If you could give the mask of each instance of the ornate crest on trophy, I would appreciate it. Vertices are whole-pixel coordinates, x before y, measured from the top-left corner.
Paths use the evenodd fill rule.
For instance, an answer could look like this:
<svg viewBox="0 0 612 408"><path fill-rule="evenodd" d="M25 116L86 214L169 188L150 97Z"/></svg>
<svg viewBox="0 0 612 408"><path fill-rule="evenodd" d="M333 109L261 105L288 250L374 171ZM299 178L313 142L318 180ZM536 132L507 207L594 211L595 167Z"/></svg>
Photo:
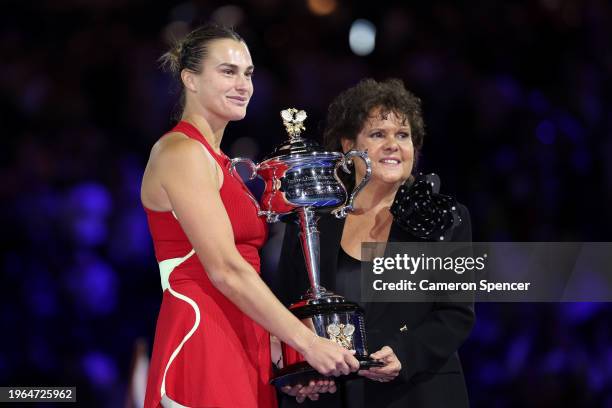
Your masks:
<svg viewBox="0 0 612 408"><path fill-rule="evenodd" d="M354 348L353 345L352 336L355 331L355 326L351 324L346 324L341 323L339 324L333 323L327 326L327 331L330 339L345 348L351 350Z"/></svg>
<svg viewBox="0 0 612 408"><path fill-rule="evenodd" d="M300 133L306 129L303 123L307 117L306 111L302 110L298 110L294 108L289 108L281 111L281 116L286 130L289 135L291 140L295 140L300 138Z"/></svg>

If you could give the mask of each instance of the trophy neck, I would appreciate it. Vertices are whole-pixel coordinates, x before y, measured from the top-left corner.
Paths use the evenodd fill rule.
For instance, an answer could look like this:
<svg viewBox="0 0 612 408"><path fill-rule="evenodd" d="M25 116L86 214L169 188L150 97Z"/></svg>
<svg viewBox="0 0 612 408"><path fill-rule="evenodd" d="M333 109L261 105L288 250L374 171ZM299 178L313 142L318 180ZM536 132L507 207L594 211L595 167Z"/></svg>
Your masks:
<svg viewBox="0 0 612 408"><path fill-rule="evenodd" d="M319 232L317 228L317 218L313 209L309 207L302 207L297 210L298 216L298 222L300 226L300 239L306 264L310 285L309 291L315 298L320 296L326 290L320 286L320 251Z"/></svg>

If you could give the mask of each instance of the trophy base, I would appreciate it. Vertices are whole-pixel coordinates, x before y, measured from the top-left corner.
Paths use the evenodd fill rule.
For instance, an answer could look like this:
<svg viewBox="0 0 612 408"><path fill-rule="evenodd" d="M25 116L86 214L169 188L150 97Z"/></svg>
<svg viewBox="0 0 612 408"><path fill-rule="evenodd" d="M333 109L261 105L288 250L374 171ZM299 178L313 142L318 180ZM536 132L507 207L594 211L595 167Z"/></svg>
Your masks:
<svg viewBox="0 0 612 408"><path fill-rule="evenodd" d="M278 388L281 388L288 385L293 386L300 384L306 385L312 380L335 379L344 379L364 378L354 372L347 375L343 375L338 377L328 376L324 376L319 373L306 362L304 361L282 368L279 372L269 383ZM368 369L372 367L379 367L384 366L384 362L367 357L356 357L360 364L360 369Z"/></svg>

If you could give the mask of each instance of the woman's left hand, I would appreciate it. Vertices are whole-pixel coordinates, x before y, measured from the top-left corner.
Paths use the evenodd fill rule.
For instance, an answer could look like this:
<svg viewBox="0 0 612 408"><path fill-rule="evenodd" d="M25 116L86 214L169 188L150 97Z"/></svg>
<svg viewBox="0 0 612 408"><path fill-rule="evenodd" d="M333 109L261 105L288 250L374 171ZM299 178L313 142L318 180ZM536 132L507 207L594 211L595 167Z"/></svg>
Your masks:
<svg viewBox="0 0 612 408"><path fill-rule="evenodd" d="M334 379L320 379L318 380L312 380L306 385L285 386L281 390L288 395L296 397L297 403L302 403L307 398L313 401L319 400L319 394L326 393L336 393L336 387Z"/></svg>
<svg viewBox="0 0 612 408"><path fill-rule="evenodd" d="M359 370L358 374L375 381L383 382L387 382L391 381L397 377L402 367L401 363L393 351L390 346L385 346L376 352L371 354L372 358L379 360L385 363L385 365L381 367L373 367L367 370Z"/></svg>

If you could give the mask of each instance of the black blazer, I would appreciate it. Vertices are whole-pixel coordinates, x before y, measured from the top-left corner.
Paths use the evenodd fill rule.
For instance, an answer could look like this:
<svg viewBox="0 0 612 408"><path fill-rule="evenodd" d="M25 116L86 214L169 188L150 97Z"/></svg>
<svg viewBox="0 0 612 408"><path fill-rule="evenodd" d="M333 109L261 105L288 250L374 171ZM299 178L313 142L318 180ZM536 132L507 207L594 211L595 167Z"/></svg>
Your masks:
<svg viewBox="0 0 612 408"><path fill-rule="evenodd" d="M430 407L468 407L469 405L461 364L456 351L467 338L475 322L473 303L390 303L369 303L365 305L365 314L368 350L373 352L386 345L392 348L402 364L402 368L398 377L389 383L381 383L364 379L365 407L409 407L413 408ZM291 222L286 229L279 263L278 276L280 280L278 297L287 305L299 298L309 286L304 260L298 235L299 227ZM328 214L319 219L321 284L332 291L344 222ZM446 233L445 241L471 242L471 225L468 209L459 204L459 212L463 222L456 228ZM337 394L325 394L316 402L308 401L298 405L293 397L281 397L279 405L283 407L297 406L328 407L338 407L342 404ZM388 242L409 242L420 241L393 222Z"/></svg>

